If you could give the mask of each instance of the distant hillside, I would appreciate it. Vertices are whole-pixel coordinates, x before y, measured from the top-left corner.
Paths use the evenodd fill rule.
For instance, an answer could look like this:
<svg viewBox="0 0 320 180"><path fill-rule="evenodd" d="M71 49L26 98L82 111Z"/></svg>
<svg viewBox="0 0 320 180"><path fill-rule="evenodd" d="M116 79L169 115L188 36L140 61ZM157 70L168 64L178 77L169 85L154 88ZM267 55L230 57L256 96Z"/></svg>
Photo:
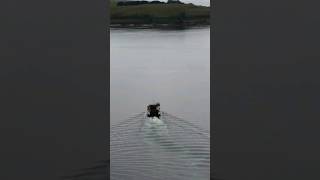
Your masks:
<svg viewBox="0 0 320 180"><path fill-rule="evenodd" d="M210 8L203 6L198 6L191 4L151 4L153 3L137 5L121 6L117 6L117 1L113 0L111 6L111 23L113 26L118 25L118 26L134 25L154 25L152 26L161 25L196 25L200 25L209 24L210 14Z"/></svg>

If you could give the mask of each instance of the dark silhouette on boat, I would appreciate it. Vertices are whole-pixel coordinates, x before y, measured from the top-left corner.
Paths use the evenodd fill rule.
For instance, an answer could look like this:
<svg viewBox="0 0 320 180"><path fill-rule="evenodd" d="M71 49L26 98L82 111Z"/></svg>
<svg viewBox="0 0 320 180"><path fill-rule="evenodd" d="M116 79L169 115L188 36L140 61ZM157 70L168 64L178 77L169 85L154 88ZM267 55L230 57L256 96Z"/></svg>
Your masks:
<svg viewBox="0 0 320 180"><path fill-rule="evenodd" d="M154 118L152 117L156 117L160 119L161 114L160 113L160 103L155 103L157 104L151 104L147 106L147 117Z"/></svg>

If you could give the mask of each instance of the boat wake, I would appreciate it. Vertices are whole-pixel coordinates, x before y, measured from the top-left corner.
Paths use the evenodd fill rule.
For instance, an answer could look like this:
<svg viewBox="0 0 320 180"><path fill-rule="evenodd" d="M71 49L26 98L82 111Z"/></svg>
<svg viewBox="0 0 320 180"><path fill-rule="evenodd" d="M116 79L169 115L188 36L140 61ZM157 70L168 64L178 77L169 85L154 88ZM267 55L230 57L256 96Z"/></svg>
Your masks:
<svg viewBox="0 0 320 180"><path fill-rule="evenodd" d="M176 180L202 180L210 178L210 138L209 133L190 123L162 111L161 118L154 117L150 118L143 115L135 119L138 123L131 122L129 126L121 126L125 129L113 128L111 135L111 180L129 179L136 180L161 180L165 179ZM128 132L127 136L118 132Z"/></svg>
<svg viewBox="0 0 320 180"><path fill-rule="evenodd" d="M160 119L156 117L152 117L154 118L147 118L144 123L144 127L143 125L142 130L145 134L154 134L162 136L168 135L168 129L165 123Z"/></svg>
<svg viewBox="0 0 320 180"><path fill-rule="evenodd" d="M110 143L110 162L107 164L98 165L93 168L88 168L76 175L67 177L68 179L79 180L89 179L92 180L101 180L106 178L106 169L110 164L110 176L111 180L193 180L205 180L210 179L210 133L196 126L189 122L161 111L161 118L154 117L148 118L145 113L141 113L126 120L118 124L111 126Z"/></svg>

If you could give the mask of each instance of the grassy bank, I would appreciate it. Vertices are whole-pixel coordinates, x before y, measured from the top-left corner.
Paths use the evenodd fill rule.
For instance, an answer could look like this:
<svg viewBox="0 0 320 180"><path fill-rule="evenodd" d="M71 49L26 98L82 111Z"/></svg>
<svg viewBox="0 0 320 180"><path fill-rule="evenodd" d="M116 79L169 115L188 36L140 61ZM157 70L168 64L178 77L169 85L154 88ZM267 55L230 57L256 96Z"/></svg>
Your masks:
<svg viewBox="0 0 320 180"><path fill-rule="evenodd" d="M210 12L210 8L203 6L196 6L192 4L148 4L128 6L117 6L115 2L112 2L111 9L111 25L116 26L137 25L135 26L144 25L155 25L153 26L162 25L202 25L209 24Z"/></svg>

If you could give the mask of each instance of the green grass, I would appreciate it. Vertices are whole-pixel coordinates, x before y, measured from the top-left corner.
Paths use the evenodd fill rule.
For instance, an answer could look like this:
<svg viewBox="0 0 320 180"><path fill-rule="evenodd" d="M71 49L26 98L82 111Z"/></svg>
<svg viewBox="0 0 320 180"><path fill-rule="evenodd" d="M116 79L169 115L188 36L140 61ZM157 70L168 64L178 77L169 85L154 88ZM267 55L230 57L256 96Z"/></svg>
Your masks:
<svg viewBox="0 0 320 180"><path fill-rule="evenodd" d="M111 22L125 22L125 21L134 23L139 21L147 23L150 22L157 23L170 23L177 22L177 19L181 20L204 19L209 19L210 9L209 7L200 6L196 6L191 4L146 4L142 5L124 6L117 6L115 2L111 2Z"/></svg>

